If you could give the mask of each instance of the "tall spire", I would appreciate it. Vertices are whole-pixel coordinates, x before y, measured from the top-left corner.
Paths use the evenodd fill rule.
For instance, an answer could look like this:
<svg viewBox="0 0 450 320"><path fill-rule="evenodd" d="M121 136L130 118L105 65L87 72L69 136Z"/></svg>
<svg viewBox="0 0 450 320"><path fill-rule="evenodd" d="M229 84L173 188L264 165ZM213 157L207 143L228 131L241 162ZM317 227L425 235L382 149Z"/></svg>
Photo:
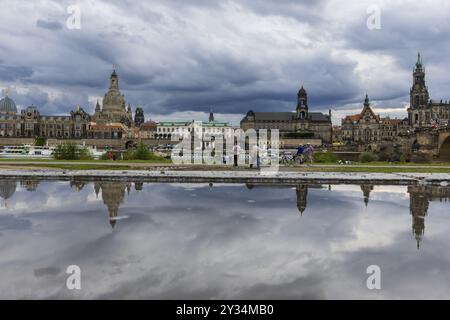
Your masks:
<svg viewBox="0 0 450 320"><path fill-rule="evenodd" d="M116 72L114 68L113 71L110 77L110 90L112 89L119 90L118 83L118 77Z"/></svg>
<svg viewBox="0 0 450 320"><path fill-rule="evenodd" d="M418 53L416 65L417 66L415 67L419 69L422 68L422 61L421 56L419 51Z"/></svg>
<svg viewBox="0 0 450 320"><path fill-rule="evenodd" d="M364 103L364 107L369 107L370 105L368 94L366 92Z"/></svg>

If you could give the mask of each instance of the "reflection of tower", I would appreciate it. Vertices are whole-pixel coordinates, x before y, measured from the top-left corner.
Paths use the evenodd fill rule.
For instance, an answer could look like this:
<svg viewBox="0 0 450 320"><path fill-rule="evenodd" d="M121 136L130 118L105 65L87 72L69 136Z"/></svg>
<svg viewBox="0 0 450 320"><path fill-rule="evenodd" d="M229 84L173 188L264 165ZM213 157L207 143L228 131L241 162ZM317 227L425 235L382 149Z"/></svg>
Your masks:
<svg viewBox="0 0 450 320"><path fill-rule="evenodd" d="M363 193L364 198L364 202L367 207L369 200L371 191L373 190L374 186L369 184L362 184L360 187Z"/></svg>
<svg viewBox="0 0 450 320"><path fill-rule="evenodd" d="M95 188L97 195L100 188L102 192L102 198L105 205L107 206L109 214L109 220L112 227L114 228L118 214L118 210L120 205L123 201L125 194L125 190L128 184L121 182L96 182L94 185L94 190Z"/></svg>
<svg viewBox="0 0 450 320"><path fill-rule="evenodd" d="M134 184L136 192L137 191L142 191L143 187L143 182L135 182Z"/></svg>
<svg viewBox="0 0 450 320"><path fill-rule="evenodd" d="M77 192L81 191L85 184L85 182L77 181L72 181L74 180L70 181L70 187L75 187L75 188Z"/></svg>
<svg viewBox="0 0 450 320"><path fill-rule="evenodd" d="M428 212L429 200L427 196L425 188L421 186L408 186L408 192L410 195L410 212L413 219L412 224L412 228L417 244L417 248L419 249L424 234L425 224L425 215L426 217Z"/></svg>
<svg viewBox="0 0 450 320"><path fill-rule="evenodd" d="M303 215L303 213L305 210L307 206L307 199L308 189L307 185L299 185L297 186L296 186L297 206L298 210L299 210L301 215Z"/></svg>
<svg viewBox="0 0 450 320"><path fill-rule="evenodd" d="M38 185L39 185L39 181L37 180L30 180L26 179L28 180L22 180L20 181L20 185L21 187L26 189L27 191L31 191L31 192L36 190Z"/></svg>
<svg viewBox="0 0 450 320"><path fill-rule="evenodd" d="M3 200L3 203L4 207L7 207L7 199L8 199L15 193L16 189L16 181L8 180L0 180L0 196Z"/></svg>

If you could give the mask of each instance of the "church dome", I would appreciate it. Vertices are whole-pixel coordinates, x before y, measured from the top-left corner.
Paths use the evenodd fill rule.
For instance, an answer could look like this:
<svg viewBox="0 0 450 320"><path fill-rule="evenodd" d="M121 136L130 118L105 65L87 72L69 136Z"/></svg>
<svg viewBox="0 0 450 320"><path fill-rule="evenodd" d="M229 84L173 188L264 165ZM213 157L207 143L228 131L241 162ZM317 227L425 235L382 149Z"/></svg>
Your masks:
<svg viewBox="0 0 450 320"><path fill-rule="evenodd" d="M4 97L4 98L0 100L0 113L17 113L17 108L15 103L12 99L7 96Z"/></svg>

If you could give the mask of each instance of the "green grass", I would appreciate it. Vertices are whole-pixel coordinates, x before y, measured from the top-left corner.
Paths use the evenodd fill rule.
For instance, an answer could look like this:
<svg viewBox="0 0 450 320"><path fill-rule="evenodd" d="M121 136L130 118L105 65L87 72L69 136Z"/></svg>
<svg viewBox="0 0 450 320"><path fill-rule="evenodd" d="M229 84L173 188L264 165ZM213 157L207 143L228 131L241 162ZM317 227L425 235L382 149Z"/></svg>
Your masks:
<svg viewBox="0 0 450 320"><path fill-rule="evenodd" d="M389 167L369 167L347 166L332 166L328 167L302 167L294 169L295 171L314 172L356 172L379 173L450 173L450 168L429 167L417 168L401 168L393 166Z"/></svg>
<svg viewBox="0 0 450 320"><path fill-rule="evenodd" d="M39 158L35 159L32 158L28 159L12 159L0 158L0 163L3 162L19 162L17 163L24 162L47 162L51 163L66 162L77 163L82 162L97 163L101 164L102 163L172 163L171 159L167 159L161 158L163 159L141 160L117 160L113 161L109 160L66 160L44 159Z"/></svg>

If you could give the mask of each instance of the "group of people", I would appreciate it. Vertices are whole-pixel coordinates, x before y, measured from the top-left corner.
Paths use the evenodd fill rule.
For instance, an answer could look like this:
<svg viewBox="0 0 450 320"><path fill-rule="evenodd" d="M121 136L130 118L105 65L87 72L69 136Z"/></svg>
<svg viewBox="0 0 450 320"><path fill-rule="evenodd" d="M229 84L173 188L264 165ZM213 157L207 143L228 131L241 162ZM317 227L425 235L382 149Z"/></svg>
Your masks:
<svg viewBox="0 0 450 320"><path fill-rule="evenodd" d="M304 146L300 144L297 148L296 153L294 157L294 162L300 164L306 163L313 164L313 159L314 149L312 145L308 143ZM249 151L249 162L250 168L255 168L259 169L261 165L261 160L260 155L261 149L257 145L253 145ZM240 145L235 145L233 149L234 161L234 166L237 167L238 165L238 156L243 150L238 146ZM225 164L225 157L224 162Z"/></svg>
<svg viewBox="0 0 450 320"><path fill-rule="evenodd" d="M295 162L301 164L305 162L312 164L313 162L313 157L314 149L312 145L308 143L306 147L300 144L297 148L297 151L295 157Z"/></svg>

